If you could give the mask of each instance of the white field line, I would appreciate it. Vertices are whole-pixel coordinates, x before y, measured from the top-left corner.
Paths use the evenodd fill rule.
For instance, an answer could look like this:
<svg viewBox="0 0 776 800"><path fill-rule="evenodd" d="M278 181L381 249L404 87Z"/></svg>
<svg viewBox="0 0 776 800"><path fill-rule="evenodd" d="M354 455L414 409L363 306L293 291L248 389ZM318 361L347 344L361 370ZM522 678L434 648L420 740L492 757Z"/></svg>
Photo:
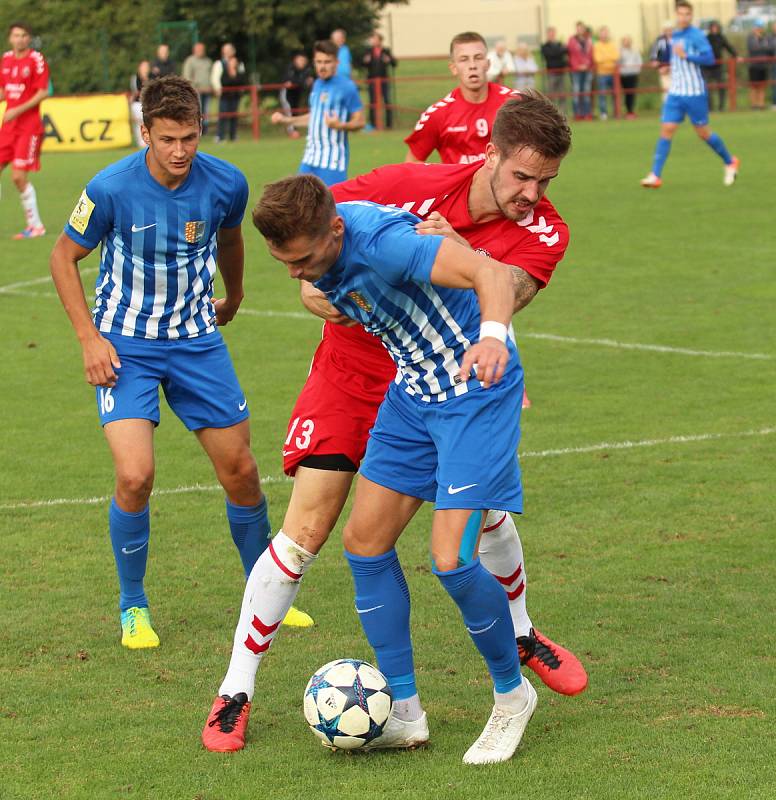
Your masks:
<svg viewBox="0 0 776 800"><path fill-rule="evenodd" d="M680 435L659 439L616 442L604 442L586 446L522 452L519 458L542 458L574 454L582 454L610 450L624 450L645 447L654 447L662 445L685 444L706 441L767 436L776 433L776 426L733 433L711 433L691 435ZM98 497L78 498L55 498L44 500L10 503L0 505L0 511L43 508L72 505L99 505L110 501L111 495ZM224 491L219 484L195 484L188 486L182 486L166 489L155 489L152 493L154 497L200 492ZM292 480L285 476L263 476L261 480L265 484L287 482Z"/></svg>
<svg viewBox="0 0 776 800"><path fill-rule="evenodd" d="M734 358L744 360L775 360L776 356L770 354L729 351L713 351L640 343L633 343L604 338L585 338L564 336L548 333L518 332L518 339L533 339L572 344L589 345L619 349L642 351L710 358ZM243 307L239 311L239 315L263 318L287 318L321 323L319 318L303 311L257 310ZM31 297L57 297L56 292L52 291L42 292L26 291L22 288L50 281L49 276L29 281L0 286L0 293ZM96 269L82 270L82 275L96 271Z"/></svg>
<svg viewBox="0 0 776 800"><path fill-rule="evenodd" d="M50 275L47 275L37 278L5 285L0 287L0 293L26 296L55 297L57 296L55 291L43 292L37 292L23 291L28 287L44 284L52 285L52 279ZM81 275L97 274L98 268L93 268L85 268L80 270Z"/></svg>

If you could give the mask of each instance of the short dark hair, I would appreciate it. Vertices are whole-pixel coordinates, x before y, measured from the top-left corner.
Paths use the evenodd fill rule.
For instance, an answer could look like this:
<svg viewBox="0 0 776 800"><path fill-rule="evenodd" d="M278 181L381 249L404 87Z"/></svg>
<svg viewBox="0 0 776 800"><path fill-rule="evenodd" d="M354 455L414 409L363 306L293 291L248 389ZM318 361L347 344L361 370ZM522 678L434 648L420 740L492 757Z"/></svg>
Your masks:
<svg viewBox="0 0 776 800"><path fill-rule="evenodd" d="M693 11L693 7L692 3L688 2L688 0L677 0L675 4L675 9L677 10L681 7L687 8L691 11Z"/></svg>
<svg viewBox="0 0 776 800"><path fill-rule="evenodd" d="M11 31L15 28L19 28L25 31L28 35L32 36L32 31L29 25L24 21L20 20L16 20L11 22L8 26L7 30L7 34L10 35Z"/></svg>
<svg viewBox="0 0 776 800"><path fill-rule="evenodd" d="M487 44L483 36L476 32L469 31L458 34L451 39L450 48L450 56L452 56L455 46L460 44L475 43L481 43L487 50Z"/></svg>
<svg viewBox="0 0 776 800"><path fill-rule="evenodd" d="M546 158L563 158L569 151L571 144L571 131L565 117L546 96L535 90L523 90L521 96L511 99L502 105L495 118L492 128L491 141L498 150L507 157L524 147L530 147Z"/></svg>
<svg viewBox="0 0 776 800"><path fill-rule="evenodd" d="M328 187L316 176L309 174L302 174L286 178L266 185L262 196L254 208L252 214L253 223L265 238L274 245L281 246L302 235L315 239L325 234L337 212L334 199Z"/></svg>
<svg viewBox="0 0 776 800"><path fill-rule="evenodd" d="M339 49L333 41L329 40L317 40L313 46L313 54L319 52L337 58Z"/></svg>
<svg viewBox="0 0 776 800"><path fill-rule="evenodd" d="M192 122L199 125L201 121L201 113L199 97L196 90L190 82L176 75L169 75L149 82L143 87L140 98L142 110L143 122L146 128L150 129L154 119L169 119L179 123Z"/></svg>

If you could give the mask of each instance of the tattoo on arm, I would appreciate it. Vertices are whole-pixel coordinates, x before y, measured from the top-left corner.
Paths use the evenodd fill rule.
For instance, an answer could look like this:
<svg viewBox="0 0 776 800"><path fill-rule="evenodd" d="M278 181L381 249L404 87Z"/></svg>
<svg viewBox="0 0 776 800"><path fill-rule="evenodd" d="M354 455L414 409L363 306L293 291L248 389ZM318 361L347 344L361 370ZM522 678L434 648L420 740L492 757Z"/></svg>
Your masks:
<svg viewBox="0 0 776 800"><path fill-rule="evenodd" d="M511 266L513 278L514 292L514 313L516 313L529 304L538 292L539 285L537 280L524 270L516 266Z"/></svg>

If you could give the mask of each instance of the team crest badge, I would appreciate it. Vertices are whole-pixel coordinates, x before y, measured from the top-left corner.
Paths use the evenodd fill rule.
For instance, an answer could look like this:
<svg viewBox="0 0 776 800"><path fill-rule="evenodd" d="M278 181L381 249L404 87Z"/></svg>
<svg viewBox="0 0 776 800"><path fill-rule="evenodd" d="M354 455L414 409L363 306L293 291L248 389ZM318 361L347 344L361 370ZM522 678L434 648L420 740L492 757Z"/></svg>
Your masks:
<svg viewBox="0 0 776 800"><path fill-rule="evenodd" d="M191 244L195 244L201 241L205 232L205 221L189 221L185 223L184 233L186 241Z"/></svg>
<svg viewBox="0 0 776 800"><path fill-rule="evenodd" d="M357 306L363 310L368 313L372 311L372 307L370 303L359 293L355 291L350 291L347 295Z"/></svg>

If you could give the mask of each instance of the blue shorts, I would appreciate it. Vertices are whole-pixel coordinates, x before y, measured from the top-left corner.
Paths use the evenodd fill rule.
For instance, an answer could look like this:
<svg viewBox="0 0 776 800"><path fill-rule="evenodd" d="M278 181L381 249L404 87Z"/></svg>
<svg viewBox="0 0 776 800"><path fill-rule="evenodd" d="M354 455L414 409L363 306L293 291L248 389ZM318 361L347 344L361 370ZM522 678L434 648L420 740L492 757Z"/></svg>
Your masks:
<svg viewBox="0 0 776 800"><path fill-rule="evenodd" d="M249 417L246 401L221 334L217 331L203 336L174 340L151 340L119 335L103 334L115 347L121 363L116 386L109 389L98 387L96 394L101 425L123 419L148 419L158 426L160 418L158 389L160 385L171 409L189 430L230 427Z"/></svg>
<svg viewBox="0 0 776 800"><path fill-rule="evenodd" d="M520 435L520 418L523 390L522 369L517 380L503 381L486 390L479 388L440 403L425 403L406 393L402 384L391 384L372 429L360 471L369 480L405 495L435 502L437 508L485 510L495 508L522 513L522 490L517 451Z"/></svg>
<svg viewBox="0 0 776 800"><path fill-rule="evenodd" d="M704 93L703 95L685 96L668 94L663 104L661 122L668 123L682 123L686 115L688 116L693 126L698 126L708 125L709 118L708 96Z"/></svg>
<svg viewBox="0 0 776 800"><path fill-rule="evenodd" d="M320 178L327 186L331 186L337 183L347 180L347 170L334 170L326 168L313 166L303 162L298 170L298 174L313 174Z"/></svg>

